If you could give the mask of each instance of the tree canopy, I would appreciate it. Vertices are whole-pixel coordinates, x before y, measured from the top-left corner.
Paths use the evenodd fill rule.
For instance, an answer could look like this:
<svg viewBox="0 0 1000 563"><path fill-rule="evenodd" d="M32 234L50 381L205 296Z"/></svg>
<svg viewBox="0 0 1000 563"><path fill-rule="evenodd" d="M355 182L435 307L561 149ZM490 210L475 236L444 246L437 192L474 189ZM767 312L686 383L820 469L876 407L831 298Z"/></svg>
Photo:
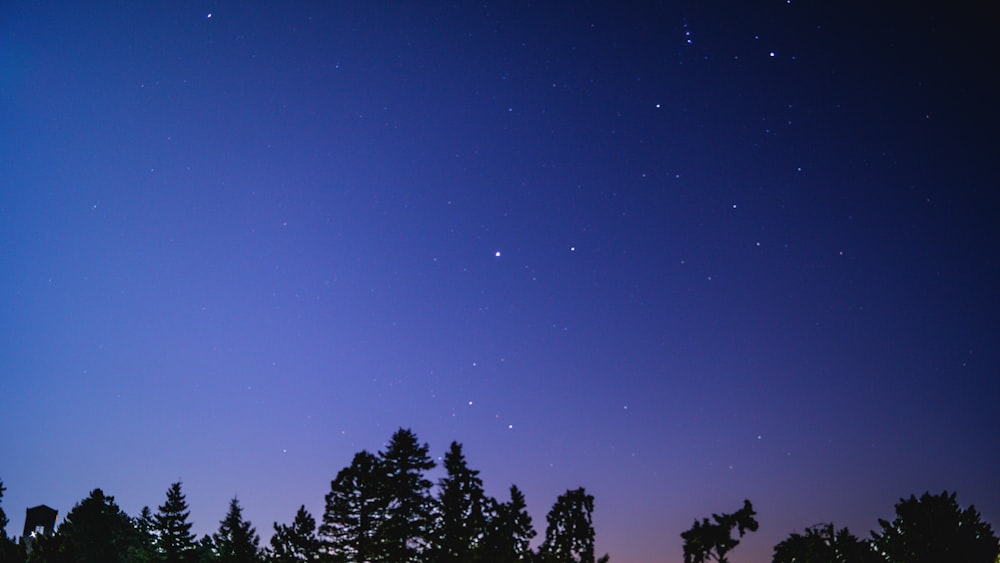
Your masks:
<svg viewBox="0 0 1000 563"><path fill-rule="evenodd" d="M17 544L7 537L7 515L0 507L0 563L150 563L155 562L250 563L608 563L609 555L595 558L594 499L582 486L559 495L547 514L545 534L536 551L531 547L536 534L523 492L515 485L509 486L509 499L502 502L488 495L479 471L470 467L461 444L453 441L442 457L443 473L433 485L427 475L435 466L427 445L420 442L410 429L398 429L380 452L359 451L330 483L320 524L301 504L290 524L274 523L268 548L262 550L259 536L234 496L216 532L196 539L180 481L169 485L164 503L153 512L147 505L132 519L99 487L74 506L53 534L34 534ZM896 503L894 520L879 520L880 529L861 540L845 528L837 529L832 523L815 525L793 533L775 546L771 563L1000 563L1000 540L972 505L962 509L953 493L913 495ZM685 563L727 563L729 555L746 533L758 530L757 515L749 499L739 510L696 520L682 535ZM7 488L0 480L0 504Z"/></svg>
<svg viewBox="0 0 1000 563"><path fill-rule="evenodd" d="M274 533L270 541L270 547L266 553L266 559L271 563L293 563L313 561L319 561L321 550L321 542L316 534L316 521L303 504L298 510L291 525L284 525L274 524Z"/></svg>
<svg viewBox="0 0 1000 563"><path fill-rule="evenodd" d="M582 488L570 490L559 496L547 516L547 526L545 539L539 548L539 560L545 563L595 563L595 534L592 521L592 514L594 510L594 498ZM607 555L600 560L607 561Z"/></svg>
<svg viewBox="0 0 1000 563"><path fill-rule="evenodd" d="M739 539L743 537L747 531L757 531L758 523L754 517L756 514L749 500L745 500L743 508L731 514L712 514L713 523L706 517L701 522L695 521L691 529L680 534L684 541L684 557L685 563L705 563L713 559L719 563L727 563L726 554L738 545ZM731 537L734 529L738 531L738 538Z"/></svg>
<svg viewBox="0 0 1000 563"><path fill-rule="evenodd" d="M896 517L890 522L879 518L881 531L872 533L872 543L887 563L932 563L946 561L969 563L994 563L1000 553L1000 544L990 525L982 520L973 505L963 510L958 504L955 493L945 491L938 495L924 493L919 499L912 495L907 499L901 499L895 506Z"/></svg>
<svg viewBox="0 0 1000 563"><path fill-rule="evenodd" d="M54 561L71 561L81 563L124 563L134 561L143 540L134 527L132 519L114 502L114 497L105 494L100 488L91 491L89 496L74 506L70 511L54 536L36 538L29 561L37 560Z"/></svg>
<svg viewBox="0 0 1000 563"><path fill-rule="evenodd" d="M794 533L775 546L772 563L875 563L880 560L877 554L867 542L860 540L845 528L836 531L834 525L830 523L813 526L806 529L804 534Z"/></svg>

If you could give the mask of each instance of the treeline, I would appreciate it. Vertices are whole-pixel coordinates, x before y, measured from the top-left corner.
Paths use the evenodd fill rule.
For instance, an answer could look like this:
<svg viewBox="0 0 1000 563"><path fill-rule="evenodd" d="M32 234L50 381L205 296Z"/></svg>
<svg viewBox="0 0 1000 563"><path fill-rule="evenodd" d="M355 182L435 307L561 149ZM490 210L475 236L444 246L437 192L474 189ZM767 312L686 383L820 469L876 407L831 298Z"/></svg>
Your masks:
<svg viewBox="0 0 1000 563"><path fill-rule="evenodd" d="M276 524L269 545L262 546L254 525L244 518L238 499L233 498L217 531L199 539L191 531L190 511L180 482L169 485L164 503L154 513L147 505L133 518L99 488L72 508L54 534L11 540L6 532L7 519L0 505L0 563L131 563L164 562L283 563L317 561L327 563L377 562L382 563L608 563L608 555L595 559L593 513L595 499L582 488L570 490L559 496L546 517L546 534L535 550L531 545L536 533L521 490L511 485L508 499L502 502L486 495L478 471L468 467L461 445L453 441L443 460L445 475L435 486L425 476L436 464L411 430L399 429L382 452L359 451L331 483L320 523L302 505L290 524ZM793 533L774 547L773 563L1000 563L1000 541L972 505L962 510L954 492L899 500L893 521L881 520L869 539L859 539L847 529L824 523ZM749 499L740 510L695 521L691 528L682 533L684 563L727 563L729 554L745 534L758 530L758 521ZM0 481L0 501L5 489Z"/></svg>
<svg viewBox="0 0 1000 563"><path fill-rule="evenodd" d="M331 483L320 523L302 505L290 524L276 524L269 545L262 546L256 528L244 518L238 498L233 498L217 531L199 539L191 531L190 513L180 481L169 486L164 503L154 512L147 506L134 518L125 513L108 494L97 488L70 510L54 534L24 538L15 544L3 529L7 521L0 509L0 562L61 563L169 562L276 563L311 561L337 562L548 563L571 561L595 563L593 523L594 498L582 488L568 490L558 498L547 515L545 537L535 550L531 544L536 534L522 491L511 485L508 499L501 502L487 495L477 470L469 468L460 443L453 442L442 460L446 475L435 485L425 476L436 464L411 430L401 429L394 433L384 450L374 453L359 451ZM595 561L607 563L607 555Z"/></svg>
<svg viewBox="0 0 1000 563"><path fill-rule="evenodd" d="M891 521L879 519L880 530L871 532L871 539L859 539L846 528L837 529L832 523L820 524L805 529L804 533L794 532L774 547L772 563L1000 563L1000 543L988 523L982 521L978 512L971 506L963 510L957 502L955 493L946 492L936 495L925 493L919 498L902 499L895 505L896 517ZM690 529L682 533L685 563L727 563L728 553L735 548L745 533L758 530L757 514L747 499L742 508L731 514L713 514L711 519L696 520Z"/></svg>

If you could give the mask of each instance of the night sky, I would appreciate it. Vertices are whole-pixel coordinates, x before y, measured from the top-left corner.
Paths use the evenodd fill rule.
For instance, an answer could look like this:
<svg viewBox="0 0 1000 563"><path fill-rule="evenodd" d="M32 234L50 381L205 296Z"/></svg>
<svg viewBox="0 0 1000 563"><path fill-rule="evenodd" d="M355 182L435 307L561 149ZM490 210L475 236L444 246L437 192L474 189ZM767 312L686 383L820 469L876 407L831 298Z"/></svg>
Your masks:
<svg viewBox="0 0 1000 563"><path fill-rule="evenodd" d="M581 485L596 498L597 551L625 563L681 561L681 533L696 519L754 504L762 527L733 551L733 563L769 560L773 545L793 531L830 520L864 538L904 495L954 490L996 527L1000 522L1000 243L997 48L986 5L782 0L636 3L544 2L69 2L10 0L0 6L0 473L10 532L20 533L25 507L45 503L65 514L94 487L101 487L131 514L163 503L169 483L182 479L198 534L214 531L235 494L264 538L303 503L319 519L329 483L359 449L379 450L398 427L411 428L437 458L456 439L492 495L504 498L511 483L523 488L539 534L558 494Z"/></svg>

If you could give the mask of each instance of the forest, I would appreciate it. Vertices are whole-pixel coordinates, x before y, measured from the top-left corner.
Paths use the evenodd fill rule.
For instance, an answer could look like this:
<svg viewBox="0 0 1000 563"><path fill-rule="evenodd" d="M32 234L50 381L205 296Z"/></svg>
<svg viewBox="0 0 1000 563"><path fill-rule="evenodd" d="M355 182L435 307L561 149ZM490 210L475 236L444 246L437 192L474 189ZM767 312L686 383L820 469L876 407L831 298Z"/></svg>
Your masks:
<svg viewBox="0 0 1000 563"><path fill-rule="evenodd" d="M97 488L75 505L51 534L39 529L17 539L9 537L2 499L5 487L0 480L0 563L135 563L158 562L282 563L313 561L335 563L361 562L466 563L608 563L610 555L595 557L594 498L584 488L570 489L558 497L546 517L545 536L538 538L522 492L513 484L505 501L487 496L478 471L469 467L460 443L452 442L442 461L445 475L434 485L426 474L437 465L412 430L398 429L381 452L360 451L332 480L320 521L301 506L290 524L275 523L268 545L263 545L254 525L244 517L238 498L233 498L216 532L198 538L192 531L191 516L181 482L172 483L155 512L147 506L136 516L127 515L110 495ZM774 547L773 563L1000 563L1000 541L973 506L961 508L953 491L899 500L893 520L879 520L880 528L865 540L829 522L794 532ZM753 504L747 499L737 511L694 520L692 527L682 533L684 563L725 563L743 536L759 528ZM679 554L666 554L664 560L673 559Z"/></svg>

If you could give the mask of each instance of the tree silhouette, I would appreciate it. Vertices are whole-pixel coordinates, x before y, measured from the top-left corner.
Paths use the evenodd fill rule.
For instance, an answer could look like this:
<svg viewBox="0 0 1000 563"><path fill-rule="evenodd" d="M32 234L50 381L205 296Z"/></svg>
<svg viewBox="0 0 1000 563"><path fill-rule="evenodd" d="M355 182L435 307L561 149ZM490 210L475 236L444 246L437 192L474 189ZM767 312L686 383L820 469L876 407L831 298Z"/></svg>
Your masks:
<svg viewBox="0 0 1000 563"><path fill-rule="evenodd" d="M212 535L213 550L217 561L224 563L256 563L260 562L259 547L259 537L251 523L243 519L242 512L238 499L234 497L230 502L229 509L225 517L220 523L219 531Z"/></svg>
<svg viewBox="0 0 1000 563"><path fill-rule="evenodd" d="M595 563L594 543L595 535L592 523L592 515L594 508L594 498L582 488L570 490L559 496L547 516L547 525L545 539L539 548L538 557L543 563ZM601 561L607 561L608 557L604 556Z"/></svg>
<svg viewBox="0 0 1000 563"><path fill-rule="evenodd" d="M14 563L24 561L25 557L22 546L14 542L8 535L6 530L6 526L9 522L3 509L2 504L3 494L6 488L0 479L0 562L9 562Z"/></svg>
<svg viewBox="0 0 1000 563"><path fill-rule="evenodd" d="M531 518L527 511L525 497L515 484L510 489L510 500L503 503L492 502L493 507L489 515L489 525L482 556L483 563L514 563L529 562L534 558L529 544L536 535Z"/></svg>
<svg viewBox="0 0 1000 563"><path fill-rule="evenodd" d="M51 535L41 535L31 538L30 543L27 547L26 561L29 563L74 563L76 559L69 544L64 536L59 533Z"/></svg>
<svg viewBox="0 0 1000 563"><path fill-rule="evenodd" d="M94 489L87 498L76 504L68 514L51 541L46 538L38 542L40 548L37 553L33 544L31 561L74 561L80 563L111 563L132 561L137 547L141 541L130 517L122 511L114 501L114 497L105 495L101 489Z"/></svg>
<svg viewBox="0 0 1000 563"><path fill-rule="evenodd" d="M425 472L436 466L428 454L429 446L419 444L416 436L410 429L399 429L393 435L385 450L379 454L384 486L381 488L386 506L385 519L378 534L382 542L385 560L395 563L417 562L428 544L432 523L432 499L430 493L432 484L425 476Z"/></svg>
<svg viewBox="0 0 1000 563"><path fill-rule="evenodd" d="M156 541L156 535L154 517L148 506L144 506L141 510L140 515L133 519L133 526L136 531L137 536L137 540L135 548L131 558L137 561L160 561L155 545Z"/></svg>
<svg viewBox="0 0 1000 563"><path fill-rule="evenodd" d="M732 514L712 514L715 523L711 523L708 518L704 518L701 522L695 521L691 529L681 534L684 541L684 555L685 563L705 563L711 559L715 560L719 563L729 563L726 554L739 544L739 539L732 537L732 530L736 528L741 539L747 531L756 531L759 523L754 519L755 513L749 500L745 500L743 508Z"/></svg>
<svg viewBox="0 0 1000 563"><path fill-rule="evenodd" d="M6 526L9 521L3 509L2 504L2 500L4 492L7 489L4 485L2 480L0 480L0 538L4 539L8 539L6 531Z"/></svg>
<svg viewBox="0 0 1000 563"><path fill-rule="evenodd" d="M195 536L191 531L192 523L188 521L190 515L185 495L181 492L181 482L174 482L167 490L165 503L159 507L153 518L156 541L156 546L160 556L160 560L166 563L176 563L195 560L197 556L197 548Z"/></svg>
<svg viewBox="0 0 1000 563"><path fill-rule="evenodd" d="M1000 555L1000 545L989 524L982 521L978 513L972 505L963 511L958 504L955 493L945 491L938 495L932 495L926 492L918 499L913 495L908 499L901 499L895 506L896 516L892 523L879 518L881 533L873 533L872 543L888 563L937 563L943 561L950 561L966 563L994 563Z"/></svg>
<svg viewBox="0 0 1000 563"><path fill-rule="evenodd" d="M806 529L804 535L793 532L789 537L775 546L772 563L875 563L881 560L868 542L860 540L845 528L836 532L833 523L817 525Z"/></svg>
<svg viewBox="0 0 1000 563"><path fill-rule="evenodd" d="M266 559L272 563L293 563L313 561L319 560L321 543L316 534L316 521L303 504L298 510L293 521L290 526L274 524L274 534L270 540L270 548L267 552Z"/></svg>
<svg viewBox="0 0 1000 563"><path fill-rule="evenodd" d="M342 562L369 561L374 560L378 549L377 531L385 517L385 508L381 491L381 473L380 460L374 455L364 450L355 454L350 465L340 471L331 483L331 490L326 496L326 503L319 535L326 545L325 550L333 561Z"/></svg>
<svg viewBox="0 0 1000 563"><path fill-rule="evenodd" d="M469 469L460 444L452 442L449 450L444 457L446 476L439 481L439 492L436 502L436 514L432 545L432 559L439 563L465 563L473 560L476 553L481 549L487 530L486 514L488 501L478 471Z"/></svg>

